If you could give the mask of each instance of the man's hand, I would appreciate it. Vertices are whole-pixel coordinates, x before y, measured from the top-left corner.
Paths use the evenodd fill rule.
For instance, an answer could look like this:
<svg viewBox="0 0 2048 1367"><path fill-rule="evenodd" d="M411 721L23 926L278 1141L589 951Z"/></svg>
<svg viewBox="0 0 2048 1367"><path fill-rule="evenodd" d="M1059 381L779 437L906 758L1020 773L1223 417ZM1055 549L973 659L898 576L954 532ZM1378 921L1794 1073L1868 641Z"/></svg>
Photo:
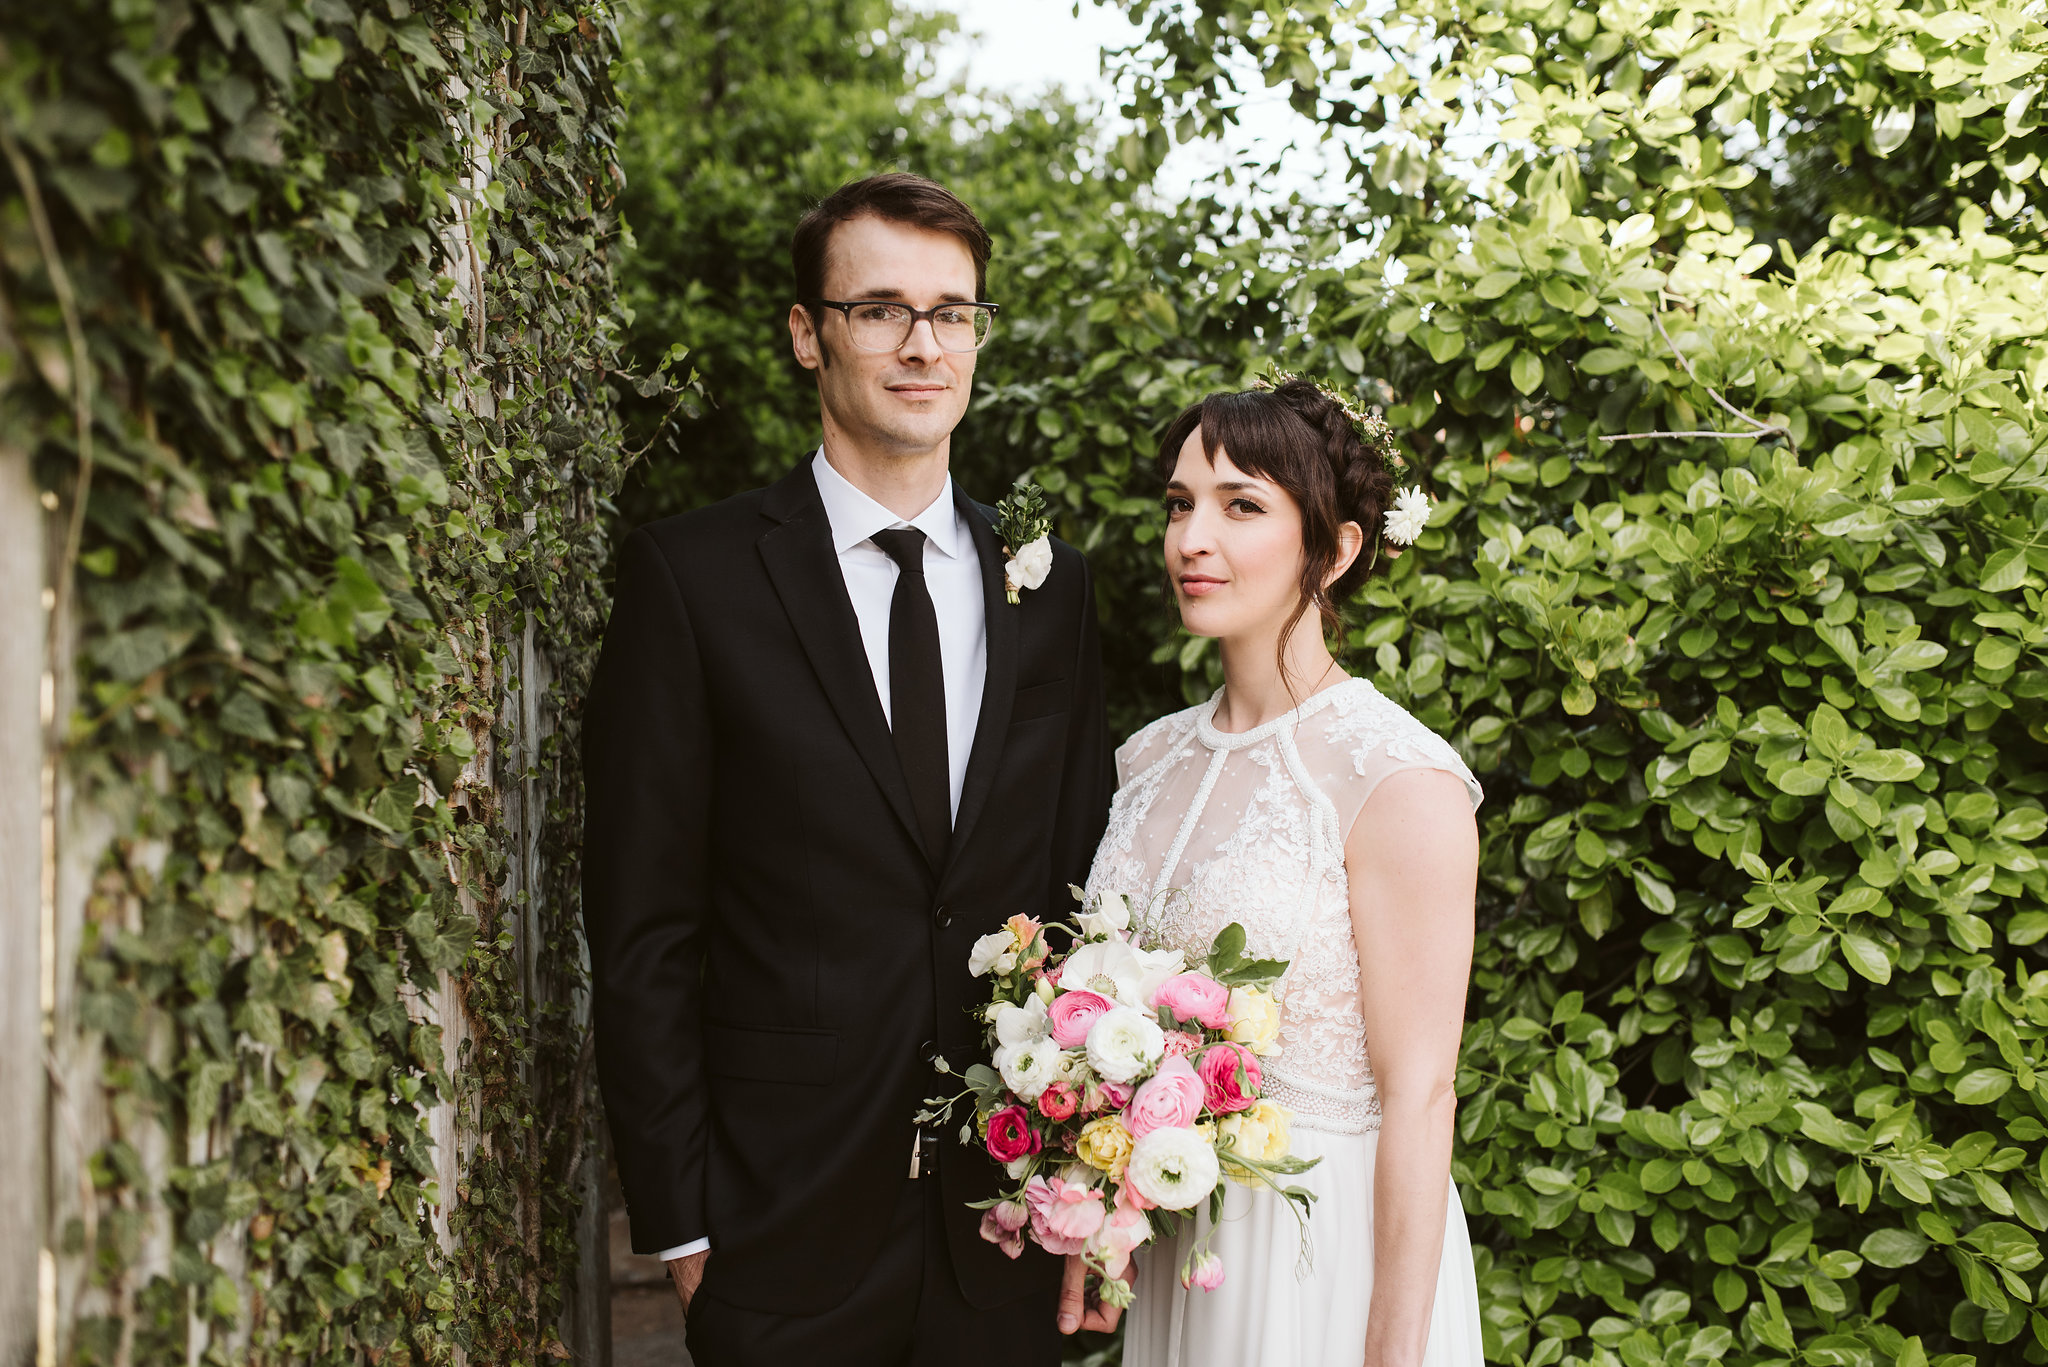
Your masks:
<svg viewBox="0 0 2048 1367"><path fill-rule="evenodd" d="M1084 1259L1079 1255L1066 1255L1058 1312L1058 1325L1060 1333L1070 1335L1080 1330L1108 1333L1114 1329L1121 1318L1121 1309L1086 1294L1085 1281L1089 1273ZM1124 1279L1127 1285L1134 1280L1134 1268L1127 1272Z"/></svg>
<svg viewBox="0 0 2048 1367"><path fill-rule="evenodd" d="M684 1314L687 1319L692 1301L702 1281L709 1254L709 1249L668 1261L666 1267Z"/></svg>

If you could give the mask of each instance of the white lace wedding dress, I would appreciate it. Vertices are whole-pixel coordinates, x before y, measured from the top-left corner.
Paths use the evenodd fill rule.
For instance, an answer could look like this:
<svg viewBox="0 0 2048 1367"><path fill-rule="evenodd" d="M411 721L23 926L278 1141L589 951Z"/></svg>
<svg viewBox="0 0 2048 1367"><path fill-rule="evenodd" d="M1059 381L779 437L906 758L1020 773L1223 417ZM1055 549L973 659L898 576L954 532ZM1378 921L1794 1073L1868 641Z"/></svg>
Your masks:
<svg viewBox="0 0 2048 1367"><path fill-rule="evenodd" d="M1373 1182L1380 1113L1359 1003L1359 963L1349 908L1344 840L1375 787L1389 774L1408 769L1448 770L1466 782L1476 808L1482 791L1453 748L1362 679L1353 678L1314 695L1292 713L1244 734L1221 733L1211 723L1217 700L1157 720L1133 736L1117 753L1119 787L1086 890L1124 892L1146 946L1180 949L1199 962L1219 929L1235 920L1247 930L1248 954L1291 961L1280 987L1282 1052L1265 1067L1265 1095L1293 1111L1292 1150L1321 1163L1296 1180L1317 1194L1304 1245L1293 1208L1273 1191L1229 1184L1225 1211L1209 1247L1223 1259L1226 1280L1216 1291L1185 1290L1178 1277L1185 1255L1207 1220L1140 1253L1135 1303L1126 1317L1125 1367L1360 1367L1373 1277ZM1478 1367L1483 1358L1475 1273L1463 1210L1451 1191L1424 1367Z"/></svg>

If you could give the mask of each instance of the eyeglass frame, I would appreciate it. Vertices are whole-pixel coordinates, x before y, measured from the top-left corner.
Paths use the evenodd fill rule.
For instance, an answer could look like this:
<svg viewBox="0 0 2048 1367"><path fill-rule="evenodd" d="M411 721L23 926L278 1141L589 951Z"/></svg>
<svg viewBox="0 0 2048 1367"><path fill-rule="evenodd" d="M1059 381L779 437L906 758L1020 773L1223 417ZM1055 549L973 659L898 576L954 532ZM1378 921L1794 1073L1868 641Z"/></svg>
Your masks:
<svg viewBox="0 0 2048 1367"><path fill-rule="evenodd" d="M946 301L925 309L920 309L899 300L879 299L865 299L845 301L816 297L801 301L807 306L816 305L840 311L848 323L851 337L850 308L871 304L904 309L910 313L911 319L901 341L891 348L869 349L855 342L855 346L870 354L882 354L888 351L902 349L920 321L931 323L936 341L936 326L934 320L936 313L947 308L971 307L989 310L990 331L976 347L963 351L954 351L939 345L950 354L978 354L993 332L993 324L1002 306L991 302L975 300L958 300Z"/></svg>

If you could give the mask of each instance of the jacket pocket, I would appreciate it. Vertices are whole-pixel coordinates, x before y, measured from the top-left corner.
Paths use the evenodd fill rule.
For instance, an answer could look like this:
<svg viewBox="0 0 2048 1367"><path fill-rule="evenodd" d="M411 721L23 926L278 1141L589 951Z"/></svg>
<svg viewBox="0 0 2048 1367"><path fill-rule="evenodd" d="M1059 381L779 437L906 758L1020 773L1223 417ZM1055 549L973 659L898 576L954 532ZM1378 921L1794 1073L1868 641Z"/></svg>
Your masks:
<svg viewBox="0 0 2048 1367"><path fill-rule="evenodd" d="M1013 697L1011 724L1067 711L1071 692L1069 680L1061 679L1017 690Z"/></svg>
<svg viewBox="0 0 2048 1367"><path fill-rule="evenodd" d="M707 1023L707 1069L715 1076L800 1085L822 1085L831 1079L837 1053L838 1031L814 1028L738 1025Z"/></svg>

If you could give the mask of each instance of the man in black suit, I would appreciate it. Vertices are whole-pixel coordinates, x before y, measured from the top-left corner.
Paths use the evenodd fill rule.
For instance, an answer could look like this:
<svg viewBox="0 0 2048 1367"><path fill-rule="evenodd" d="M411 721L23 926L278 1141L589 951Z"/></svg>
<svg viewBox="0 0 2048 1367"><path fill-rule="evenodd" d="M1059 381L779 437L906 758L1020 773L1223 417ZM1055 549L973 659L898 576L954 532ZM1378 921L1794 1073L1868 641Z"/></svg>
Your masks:
<svg viewBox="0 0 2048 1367"><path fill-rule="evenodd" d="M1014 1262L980 1236L970 1202L995 1194L1001 1174L985 1153L913 1124L922 1098L952 1088L933 1060L972 1061L981 1036L969 946L1016 913L1064 918L1102 830L1112 786L1091 575L1078 552L1055 542L1049 574L1011 605L992 514L951 483L949 447L996 311L982 301L990 238L969 208L930 180L887 174L842 187L803 219L791 245L799 299L788 317L795 356L818 377L824 442L777 485L638 529L621 549L614 611L586 711L586 925L591 952L599 1074L637 1250L668 1258L699 1367L783 1364L1052 1364L1081 1315L1080 1272L1032 1247Z"/></svg>

